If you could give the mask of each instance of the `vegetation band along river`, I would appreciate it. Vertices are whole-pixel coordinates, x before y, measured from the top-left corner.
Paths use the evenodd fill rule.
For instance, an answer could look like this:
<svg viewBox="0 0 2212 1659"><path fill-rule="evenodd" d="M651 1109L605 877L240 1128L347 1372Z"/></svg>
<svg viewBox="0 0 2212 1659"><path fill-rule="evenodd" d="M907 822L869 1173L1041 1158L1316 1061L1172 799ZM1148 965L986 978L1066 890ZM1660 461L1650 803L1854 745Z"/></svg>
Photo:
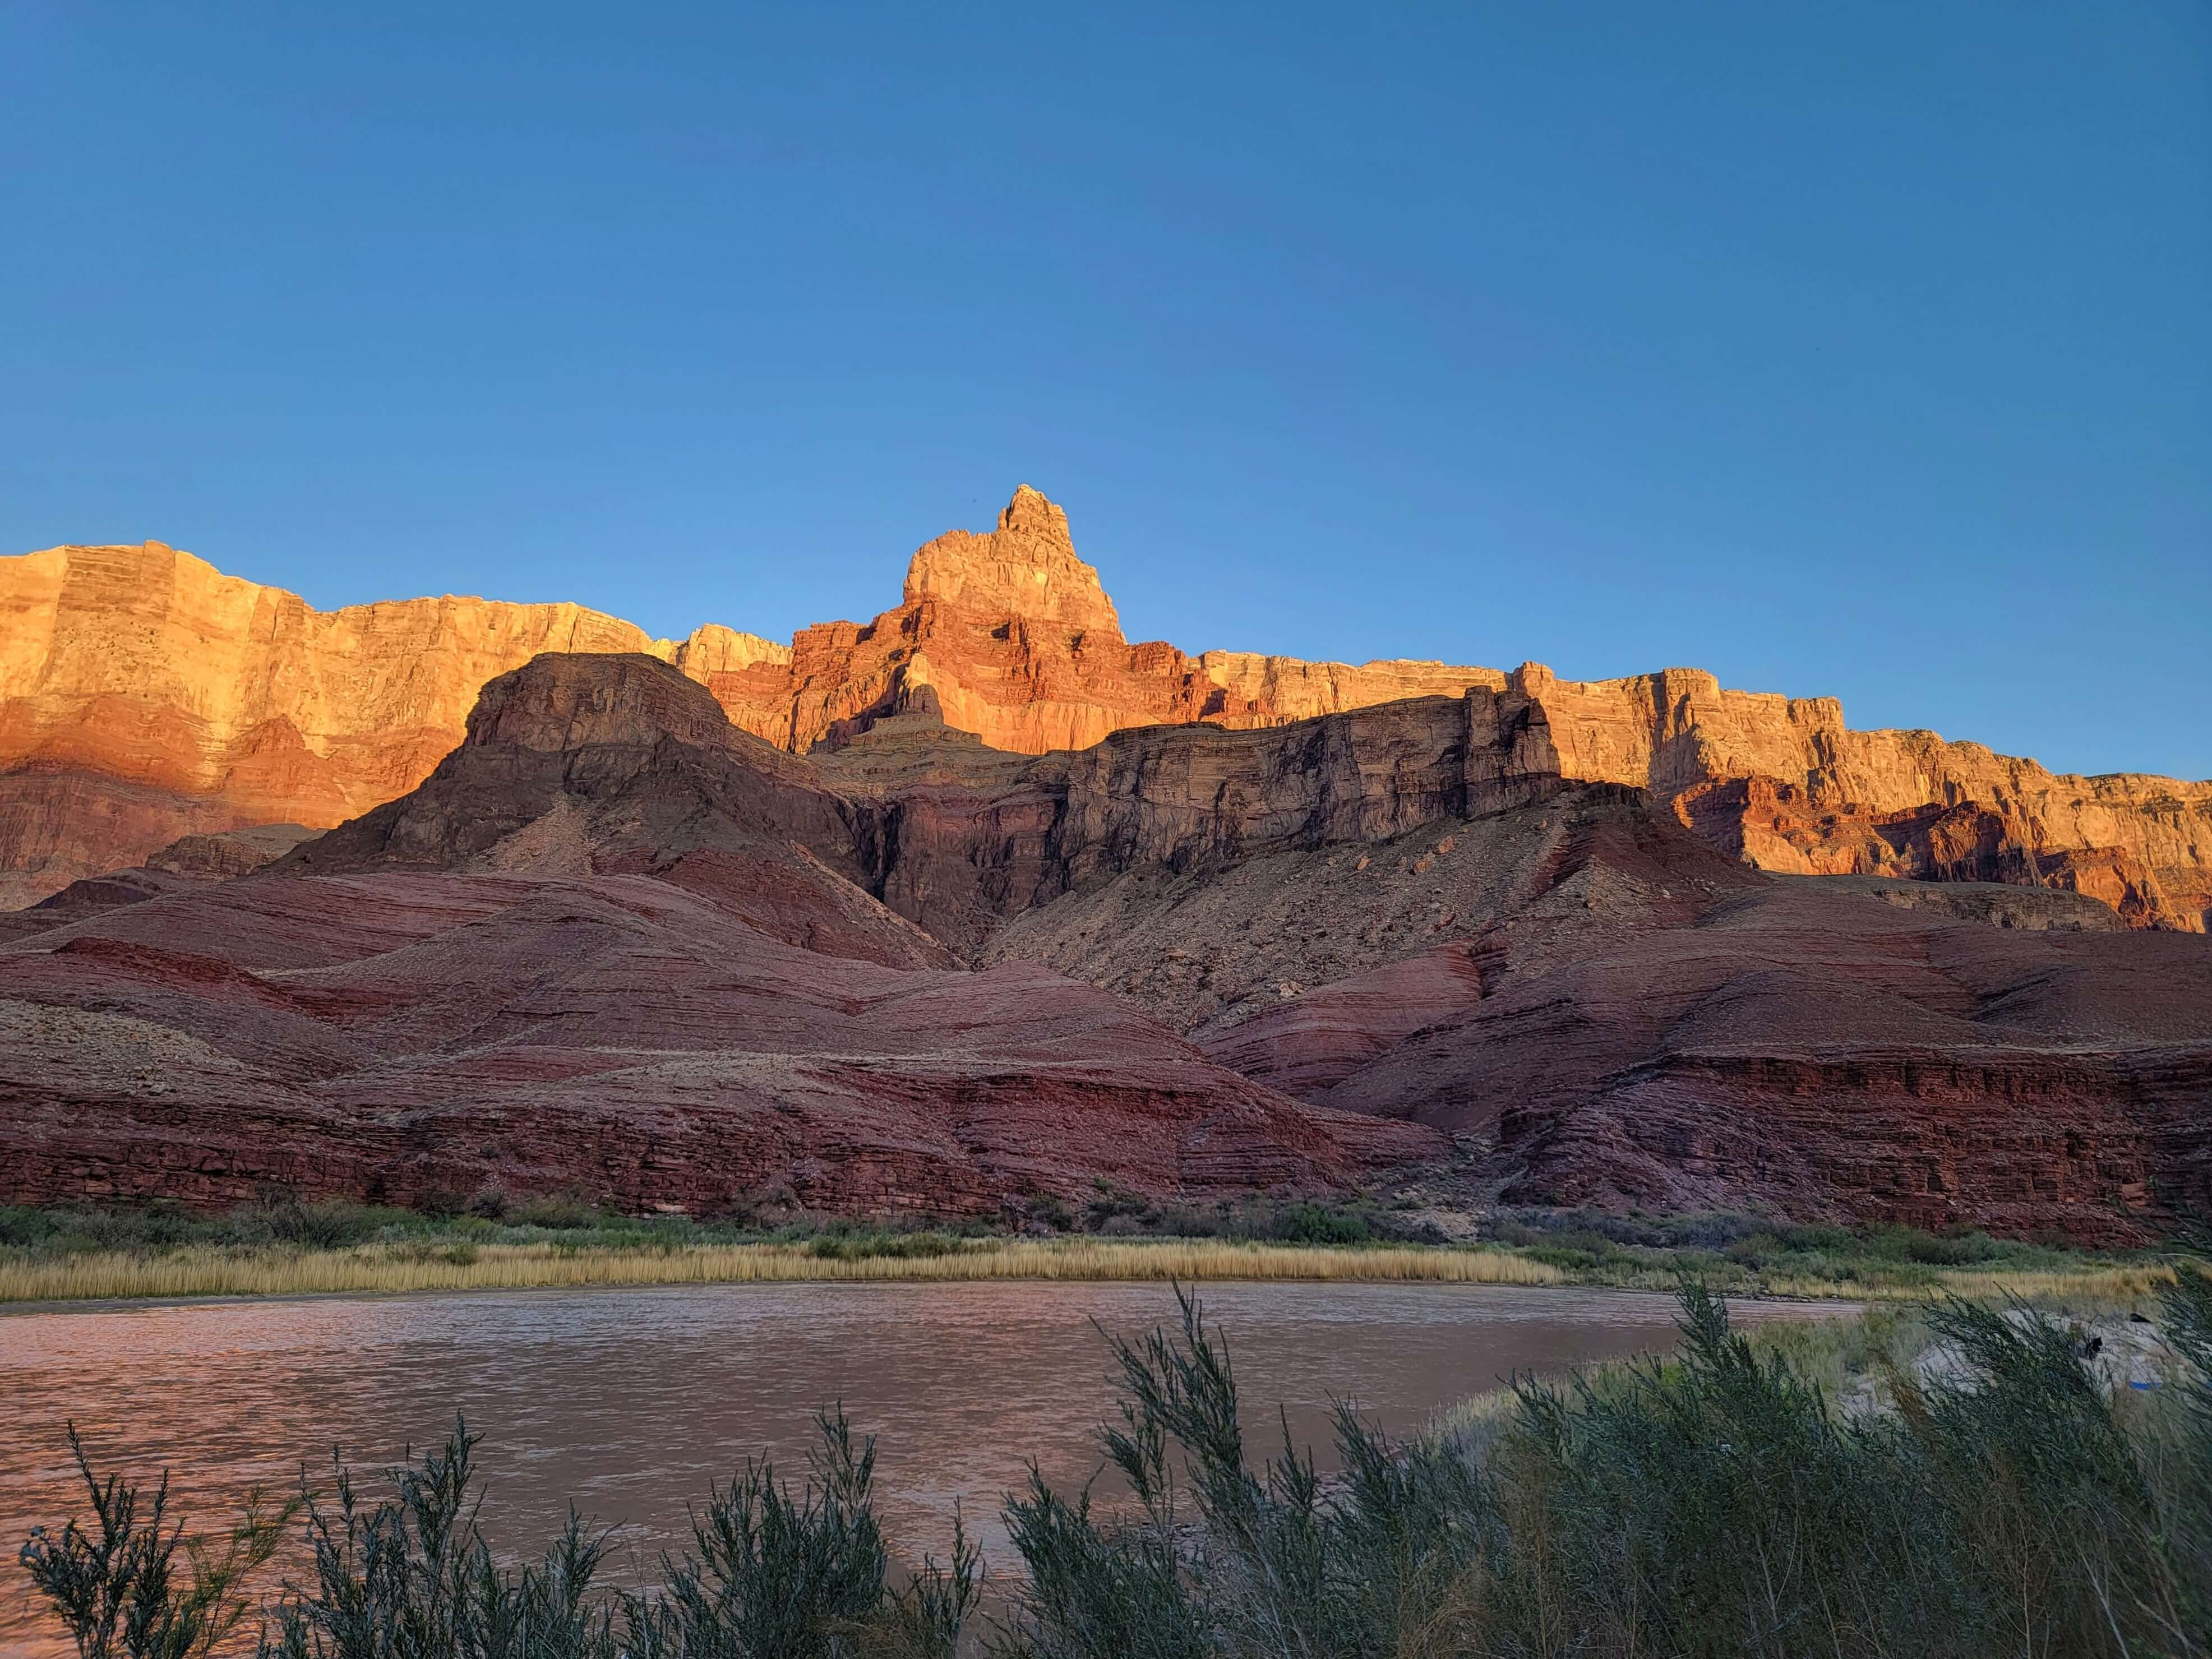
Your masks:
<svg viewBox="0 0 2212 1659"><path fill-rule="evenodd" d="M1434 1221L1375 1204L1264 1200L1198 1207L1162 1205L1103 1188L1084 1206L1054 1205L1050 1224L1013 1232L978 1223L915 1218L896 1227L807 1215L641 1218L608 1214L572 1199L509 1200L495 1191L437 1215L336 1202L303 1204L281 1195L212 1215L172 1208L0 1210L0 1302L792 1280L1224 1279L1385 1280L1670 1288L1686 1274L1732 1295L1867 1298L1953 1293L2114 1300L2140 1297L2172 1276L2170 1250L2096 1251L1962 1231L1939 1236L1899 1226L1792 1225L1741 1214L1644 1217L1557 1211L1501 1212L1455 1218L1463 1236L1448 1239Z"/></svg>

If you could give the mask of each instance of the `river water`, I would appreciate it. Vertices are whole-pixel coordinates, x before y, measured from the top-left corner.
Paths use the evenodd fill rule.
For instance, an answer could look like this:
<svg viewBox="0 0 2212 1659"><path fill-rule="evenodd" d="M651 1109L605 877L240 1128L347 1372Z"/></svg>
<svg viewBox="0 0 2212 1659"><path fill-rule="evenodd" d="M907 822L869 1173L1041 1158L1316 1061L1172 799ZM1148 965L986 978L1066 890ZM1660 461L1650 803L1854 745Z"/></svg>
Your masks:
<svg viewBox="0 0 2212 1659"><path fill-rule="evenodd" d="M943 1553L958 1499L995 1571L1012 1566L997 1510L1034 1459L1054 1482L1080 1483L1098 1464L1095 1430L1113 1407L1105 1330L1134 1335L1176 1316L1171 1291L1159 1285L1006 1284L842 1285L813 1284L210 1302L0 1314L0 1653L51 1652L13 1558L29 1527L82 1512L64 1437L74 1419L102 1471L172 1472L175 1513L214 1530L254 1483L291 1490L303 1468L325 1489L333 1445L363 1474L443 1437L459 1411L483 1437L486 1526L498 1548L535 1548L574 1504L586 1516L624 1525L619 1556L646 1561L686 1535L686 1505L761 1453L799 1473L817 1407L841 1400L856 1427L878 1437L878 1513L900 1553ZM1202 1302L1228 1341L1255 1445L1277 1443L1280 1404L1297 1439L1326 1443L1329 1401L1347 1396L1396 1435L1418 1431L1443 1407L1513 1376L1671 1346L1672 1300L1627 1292L1474 1286L1289 1284L1207 1285ZM1835 1310L1747 1304L1739 1318L1789 1317Z"/></svg>

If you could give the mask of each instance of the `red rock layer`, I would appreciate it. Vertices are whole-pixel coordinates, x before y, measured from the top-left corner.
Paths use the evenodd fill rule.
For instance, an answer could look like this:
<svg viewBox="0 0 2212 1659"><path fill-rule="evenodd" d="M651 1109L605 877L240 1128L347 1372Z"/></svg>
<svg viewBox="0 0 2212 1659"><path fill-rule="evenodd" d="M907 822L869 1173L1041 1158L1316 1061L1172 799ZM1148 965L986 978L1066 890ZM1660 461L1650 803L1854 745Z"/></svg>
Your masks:
<svg viewBox="0 0 2212 1659"><path fill-rule="evenodd" d="M0 951L0 1202L164 1197L210 1204L240 1200L263 1183L416 1204L494 1182L517 1191L580 1189L618 1206L708 1209L765 1198L847 1212L987 1212L1047 1192L1075 1197L1100 1180L1161 1197L1205 1197L1267 1188L1340 1192L1376 1168L1438 1151L1433 1131L1306 1106L1221 1066L1114 996L1029 963L951 972L945 949L865 890L875 811L819 787L806 766L732 728L705 690L649 657L549 655L488 685L460 746L416 790L238 880L155 880L98 908L47 906L53 924Z"/></svg>
<svg viewBox="0 0 2212 1659"><path fill-rule="evenodd" d="M305 1193L419 1203L495 1184L514 1192L577 1190L628 1209L676 1205L701 1212L759 1199L858 1213L990 1212L1037 1193L1079 1196L1100 1179L1157 1196L1200 1197L1276 1186L1339 1191L1370 1167L1431 1150L1421 1132L1304 1107L1218 1067L1106 995L1033 967L972 975L890 969L789 946L746 927L714 903L649 877L547 881L520 876L386 875L249 880L137 904L0 953L0 1117L8 1126L0 1202L156 1198L229 1204L275 1181Z"/></svg>
<svg viewBox="0 0 2212 1659"><path fill-rule="evenodd" d="M1407 1118L1452 1133L1469 1152L1466 1180L1507 1201L1677 1211L1717 1208L2141 1242L2174 1213L2212 1206L2212 945L2202 937L2125 932L2107 908L2074 894L1981 885L1766 876L1725 860L1644 793L1554 778L1514 805L1338 841L1316 833L1321 817L1263 841L1194 836L1212 848L1184 869L1136 858L1012 916L988 944L987 960L1032 959L1095 981L1192 1035L1209 1056L1317 1104ZM1215 779L1265 776L1268 750L1291 732L1221 735L1248 764L1216 756ZM1424 770L1409 752L1376 793ZM1404 704L1320 722L1357 727Z"/></svg>
<svg viewBox="0 0 2212 1659"><path fill-rule="evenodd" d="M908 715L882 721L816 767L732 729L701 687L647 656L548 655L489 684L459 747L418 789L241 878L210 884L155 868L92 884L0 951L0 1197L240 1197L260 1181L416 1200L497 1177L520 1188L580 1186L617 1204L707 1206L772 1194L837 1209L988 1208L1103 1179L1157 1194L1341 1187L1457 1142L1461 1180L1515 1201L1741 1208L2131 1239L2212 1190L2212 943L2123 930L2104 905L2059 891L1759 874L1712 848L1644 791L1565 778L1545 704L1520 689L1398 702L1276 729L1126 731L1085 753L1011 763Z"/></svg>

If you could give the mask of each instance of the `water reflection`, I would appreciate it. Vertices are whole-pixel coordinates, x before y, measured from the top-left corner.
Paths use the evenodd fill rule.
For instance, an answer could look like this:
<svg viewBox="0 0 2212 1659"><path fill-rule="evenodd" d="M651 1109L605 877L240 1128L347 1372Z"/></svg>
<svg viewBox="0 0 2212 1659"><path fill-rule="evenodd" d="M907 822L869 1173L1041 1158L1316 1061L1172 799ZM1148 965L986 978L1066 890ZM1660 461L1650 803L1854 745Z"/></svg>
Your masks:
<svg viewBox="0 0 2212 1659"><path fill-rule="evenodd" d="M696 1287L205 1304L0 1316L0 1649L30 1651L29 1611L13 1553L29 1526L78 1512L63 1427L74 1419L104 1469L173 1470L178 1512L205 1525L223 1520L252 1484L292 1485L303 1462L321 1479L334 1443L362 1471L441 1437L458 1410L483 1432L487 1528L497 1544L534 1547L574 1503L587 1516L628 1523L626 1553L646 1560L684 1534L686 1504L763 1450L796 1471L810 1443L815 1408L841 1399L857 1427L878 1436L881 1512L894 1546L910 1557L945 1548L957 1498L996 1567L1008 1556L996 1510L1034 1456L1053 1480L1078 1483L1097 1466L1092 1431L1111 1407L1104 1329L1133 1334L1175 1316L1164 1286L1008 1284ZM1273 1437L1279 1401L1300 1439L1325 1439L1331 1398L1350 1396L1396 1433L1417 1429L1440 1408L1510 1376L1665 1346L1672 1336L1668 1298L1614 1292L1437 1285L1238 1285L1206 1289L1208 1314L1224 1329L1255 1431ZM1742 1309L1751 1317L1789 1316L1805 1309Z"/></svg>

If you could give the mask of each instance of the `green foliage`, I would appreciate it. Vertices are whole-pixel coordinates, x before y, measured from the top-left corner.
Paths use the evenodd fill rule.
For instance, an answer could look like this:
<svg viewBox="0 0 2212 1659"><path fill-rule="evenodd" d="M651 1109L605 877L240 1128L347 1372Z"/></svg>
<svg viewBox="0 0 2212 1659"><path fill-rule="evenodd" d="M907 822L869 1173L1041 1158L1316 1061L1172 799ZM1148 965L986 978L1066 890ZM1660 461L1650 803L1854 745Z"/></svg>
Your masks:
<svg viewBox="0 0 2212 1659"><path fill-rule="evenodd" d="M33 1528L18 1555L35 1589L50 1604L82 1659L200 1659L235 1630L249 1609L243 1583L271 1558L296 1507L268 1510L253 1498L219 1555L166 1528L169 1486L165 1474L142 1517L138 1489L113 1477L97 1479L73 1423L68 1429L69 1445L93 1511L90 1528L70 1521L58 1539L42 1527ZM181 1545L186 1557L181 1576L176 1557Z"/></svg>
<svg viewBox="0 0 2212 1659"><path fill-rule="evenodd" d="M1395 1447L1340 1407L1334 1425L1346 1478L1326 1489L1312 1458L1291 1444L1285 1424L1283 1452L1255 1470L1247 1462L1232 1369L1195 1300L1181 1292L1181 1329L1113 1346L1124 1388L1120 1425L1104 1432L1105 1450L1137 1495L1137 1517L1097 1516L1088 1487L1070 1499L1033 1474L1028 1494L1008 1501L1008 1529L1028 1571L1011 1632L1015 1650L1043 1659L1183 1659L1221 1653L1376 1656L1410 1651L1455 1624L1462 1583L1486 1537L1490 1511L1481 1473L1455 1449L1430 1443Z"/></svg>
<svg viewBox="0 0 2212 1659"><path fill-rule="evenodd" d="M832 1231L815 1237L809 1249L817 1258L852 1261L874 1258L927 1258L957 1254L963 1246L959 1239L936 1232Z"/></svg>
<svg viewBox="0 0 2212 1659"><path fill-rule="evenodd" d="M1322 1245L1352 1245L1367 1243L1374 1237L1374 1228L1364 1216L1340 1208L1308 1202L1285 1206L1277 1212L1271 1237L1281 1242Z"/></svg>
<svg viewBox="0 0 2212 1659"><path fill-rule="evenodd" d="M1888 1223L1852 1229L1830 1224L1791 1224L1761 1217L1718 1212L1657 1217L1575 1210L1501 1212L1484 1224L1482 1237L1577 1276L1607 1282L1664 1282L1687 1273L1713 1284L1754 1289L1769 1279L1911 1289L1940 1287L1946 1271L2066 1272L2106 1260L2063 1245L2003 1239L1966 1230L1938 1234Z"/></svg>
<svg viewBox="0 0 2212 1659"><path fill-rule="evenodd" d="M508 1202L505 1219L514 1225L556 1231L589 1231L605 1227L612 1219L581 1197L573 1195L535 1196Z"/></svg>
<svg viewBox="0 0 2212 1659"><path fill-rule="evenodd" d="M856 1439L841 1410L820 1417L821 1444L803 1490L795 1495L765 1462L750 1464L695 1518L695 1550L665 1559L659 1589L618 1594L599 1584L611 1540L574 1514L538 1560L504 1571L477 1522L477 1437L461 1422L441 1448L386 1474L389 1494L372 1502L340 1462L327 1504L307 1493L275 1514L252 1505L221 1557L210 1556L166 1521L167 1478L142 1519L138 1488L112 1478L100 1483L71 1432L94 1513L90 1530L70 1522L58 1540L34 1529L21 1559L85 1659L203 1659L235 1632L250 1607L242 1581L269 1561L291 1520L304 1510L313 1573L306 1584L288 1583L259 1632L260 1659L953 1659L981 1595L982 1561L957 1516L951 1562L927 1560L906 1585L888 1583L886 1550L872 1509L873 1442ZM180 1546L191 1567L187 1578L173 1571Z"/></svg>
<svg viewBox="0 0 2212 1659"><path fill-rule="evenodd" d="M841 1411L819 1419L823 1443L802 1494L779 1485L768 1462L750 1464L737 1480L713 1493L705 1515L694 1522L696 1553L664 1562L667 1593L657 1603L634 1606L638 1651L707 1659L827 1659L846 1650L845 1634L884 1610L887 1555L872 1508L874 1453L872 1440L856 1443Z"/></svg>
<svg viewBox="0 0 2212 1659"><path fill-rule="evenodd" d="M1179 1333L1118 1348L1126 1404L1104 1446L1137 1493L1140 1519L1094 1513L1087 1491L1069 1499L1036 1482L1009 1507L1010 1528L1030 1571L1014 1626L1015 1646L1042 1659L1136 1655L1646 1654L1679 1656L2205 1654L2212 1584L2212 1402L2202 1371L2185 1409L2142 1415L2102 1392L2069 1329L2030 1311L1951 1304L1933 1322L1960 1360L1956 1376L1920 1387L1899 1376L1899 1413L1847 1422L1785 1358L1760 1353L1732 1328L1720 1301L1695 1285L1682 1292L1682 1353L1557 1386L1526 1385L1487 1442L1392 1446L1340 1410L1335 1431L1346 1476L1330 1486L1291 1447L1255 1469L1245 1456L1229 1360L1188 1300ZM2168 1297L2168 1322L2185 1352L2212 1359L2212 1283L2191 1275Z"/></svg>
<svg viewBox="0 0 2212 1659"><path fill-rule="evenodd" d="M572 1510L563 1532L539 1561L513 1575L500 1571L477 1522L473 1454L478 1439L458 1422L452 1437L419 1465L390 1471L391 1496L373 1504L365 1502L344 1467L337 1467L335 1506L308 1503L314 1582L287 1594L260 1645L264 1659L605 1659L618 1654L612 1609L591 1590L607 1545L605 1534L592 1534Z"/></svg>

